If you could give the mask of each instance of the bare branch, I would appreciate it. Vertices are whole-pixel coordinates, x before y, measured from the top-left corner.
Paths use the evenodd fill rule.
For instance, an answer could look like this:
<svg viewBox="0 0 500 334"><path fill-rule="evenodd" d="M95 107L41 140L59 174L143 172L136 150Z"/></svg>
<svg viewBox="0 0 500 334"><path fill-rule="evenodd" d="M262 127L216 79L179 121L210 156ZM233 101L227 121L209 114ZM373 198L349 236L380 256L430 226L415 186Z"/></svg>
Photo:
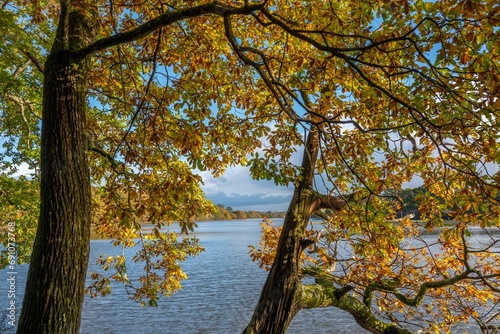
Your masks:
<svg viewBox="0 0 500 334"><path fill-rule="evenodd" d="M31 61L27 60L21 66L17 67L13 74L12 75L13 79L15 79L26 69L30 62Z"/></svg>
<svg viewBox="0 0 500 334"><path fill-rule="evenodd" d="M161 43L162 33L162 29L160 28L157 39L157 43L154 51L153 58L153 68L147 83L146 86L143 98L141 99L140 103L137 108L133 115L127 130L121 139L115 150L115 156L118 151L123 143L130 132L138 116L141 112L146 102L147 95L149 94L150 88L157 71L157 59L159 50Z"/></svg>
<svg viewBox="0 0 500 334"><path fill-rule="evenodd" d="M423 300L426 294L429 289L436 289L445 287L453 285L460 281L472 278L469 276L473 271L466 270L460 274L456 275L452 277L437 281L430 282L426 282L421 285L416 295L412 299L396 291L396 289L393 283L389 284L386 282L379 283L373 285L374 290L382 289L384 291L392 293L398 300L405 304L409 306L419 306Z"/></svg>
<svg viewBox="0 0 500 334"><path fill-rule="evenodd" d="M90 145L88 149L106 158L110 163L114 172L117 174L124 174L128 173L126 171L125 164L116 160L114 157L103 149L99 147L94 145ZM121 167L121 171L117 168Z"/></svg>
<svg viewBox="0 0 500 334"><path fill-rule="evenodd" d="M4 97L8 98L18 104L21 117L25 125L27 130L27 134L26 138L28 147L30 146L30 142L31 130L30 125L27 118L26 119L25 108L26 105L31 112L38 118L41 119L32 111L31 106L27 103L21 98L11 94L7 93Z"/></svg>

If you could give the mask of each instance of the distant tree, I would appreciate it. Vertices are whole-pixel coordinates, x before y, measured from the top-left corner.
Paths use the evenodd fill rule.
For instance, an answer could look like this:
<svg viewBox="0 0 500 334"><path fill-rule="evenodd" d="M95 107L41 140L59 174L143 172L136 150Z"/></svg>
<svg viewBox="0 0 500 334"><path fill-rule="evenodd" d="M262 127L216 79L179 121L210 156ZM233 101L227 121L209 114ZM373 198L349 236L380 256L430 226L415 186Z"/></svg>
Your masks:
<svg viewBox="0 0 500 334"><path fill-rule="evenodd" d="M235 210L237 211L234 211L235 216L236 214L236 219L238 219L242 220L247 219L247 214L244 212L240 210Z"/></svg>
<svg viewBox="0 0 500 334"><path fill-rule="evenodd" d="M419 195L423 195L425 193L425 189L421 187L417 188L412 188L402 189L399 193L400 198L402 203L402 210L409 211L413 211L418 210L419 203L417 199Z"/></svg>
<svg viewBox="0 0 500 334"><path fill-rule="evenodd" d="M383 195L388 197L388 199L394 201L396 206L399 207L398 216L403 217L409 214L411 214L415 219L419 219L419 213L420 199L425 198L425 194L427 193L426 189L422 187L416 188L406 188L397 190L391 189L383 192Z"/></svg>

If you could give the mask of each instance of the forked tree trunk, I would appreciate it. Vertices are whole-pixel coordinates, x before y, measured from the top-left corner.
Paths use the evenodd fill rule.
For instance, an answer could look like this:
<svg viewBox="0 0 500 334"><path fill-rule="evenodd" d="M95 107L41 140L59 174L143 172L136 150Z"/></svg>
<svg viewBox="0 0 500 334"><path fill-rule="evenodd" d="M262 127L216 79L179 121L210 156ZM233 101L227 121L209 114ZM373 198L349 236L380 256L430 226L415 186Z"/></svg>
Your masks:
<svg viewBox="0 0 500 334"><path fill-rule="evenodd" d="M86 104L85 87L85 67L83 62L70 59L67 51L73 47L80 47L84 40L83 16L75 13L69 15L64 12L70 10L64 7L55 42L46 62L44 71L43 114L41 152L41 204L39 222L28 274L26 289L17 333L21 334L70 334L79 332L89 251L91 198L89 169L86 154L85 108Z"/></svg>
<svg viewBox="0 0 500 334"><path fill-rule="evenodd" d="M319 147L318 133L316 129L312 129L307 138L303 159L301 181L296 185L293 197L285 217L274 261L263 288L253 315L247 327L242 333L247 334L270 334L285 333L292 319L302 307L299 265L300 256L306 246L307 240L304 239L304 233L311 217L315 199L312 188L314 173Z"/></svg>

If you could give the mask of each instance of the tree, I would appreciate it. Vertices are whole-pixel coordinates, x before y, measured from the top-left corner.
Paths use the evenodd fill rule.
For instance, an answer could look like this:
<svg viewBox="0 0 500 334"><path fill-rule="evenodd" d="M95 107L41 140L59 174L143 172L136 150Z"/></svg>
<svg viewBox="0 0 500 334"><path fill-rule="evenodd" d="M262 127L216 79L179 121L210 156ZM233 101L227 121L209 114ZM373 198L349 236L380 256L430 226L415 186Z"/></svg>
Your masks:
<svg viewBox="0 0 500 334"><path fill-rule="evenodd" d="M270 70L253 63L269 79L269 85L288 110L293 128L289 135L279 138L303 138L303 160L295 186L295 192L280 232L265 226L261 249L254 249L252 256L268 266L270 271L252 318L244 333L283 333L296 313L303 308L334 306L349 312L362 327L374 333L410 333L422 327L427 332L450 332L455 323L475 320L485 333L498 316L499 270L491 264L498 262L498 254L489 251L499 242L492 232L498 228L498 97L498 27L498 7L489 3L417 3L328 3L305 6L303 14L315 20L297 21L297 12L283 5L261 20L270 29L282 28L298 39L310 43L316 50L315 56L293 49L294 43L287 41L286 58L261 52L262 62L284 64L295 55L299 64L309 61L307 68L287 81ZM422 238L419 226L407 217L397 220L396 213L401 207L401 198L386 195L418 175L427 191L419 197L419 209L429 231L437 230L438 236L431 243ZM314 212L325 217L324 231L307 230L309 219ZM473 237L474 226L478 226L487 237L487 244L478 244ZM269 163L282 144L272 142L266 155ZM445 210L454 223L447 228L443 220ZM313 276L317 284L303 284L303 276ZM334 213L329 218L323 213L324 208ZM275 169L269 164L267 173L274 175ZM256 160L257 170L261 170L262 160ZM311 257L303 255L306 249L311 249ZM308 125L300 132L300 123ZM486 311L478 307L487 303Z"/></svg>
<svg viewBox="0 0 500 334"><path fill-rule="evenodd" d="M88 259L90 226L93 221L99 232L114 237L117 245L130 246L138 236L142 247L133 260L144 262L145 274L135 284L126 276L126 259L121 256L98 260L106 268L113 266L116 272L110 277L92 275L96 282L87 289L92 293L107 293L109 279L120 280L133 290L133 299L155 305L159 292L167 295L179 288L179 281L186 277L178 265L181 260L202 250L194 239L177 240L175 234L159 231L166 222L179 221L185 234L195 226L192 217L213 210L212 205L204 200L199 186L201 179L191 171L191 167L210 170L219 175L227 165L244 161L246 154L261 143L257 139L268 130L263 122L249 123L246 115L232 112L234 106L264 120L267 112L255 110L267 98L253 74L242 66L225 41L221 16L247 14L255 11L260 5L235 6L216 2L190 6L174 1L167 3L116 3L102 4L91 1L50 1L43 7L36 2L4 1L2 5L2 25L7 37L2 53L10 55L2 61L2 75L10 78L2 94L3 131L9 141L5 153L13 167L26 160L38 167L38 156L24 147L37 151L32 139L42 118L40 168L40 215L32 255L18 333L78 333ZM143 219L157 225L152 235L142 236L139 223ZM43 92L35 88L43 81ZM244 86L248 93L239 90Z"/></svg>
<svg viewBox="0 0 500 334"><path fill-rule="evenodd" d="M273 179L280 185L293 183L296 188L277 247L275 260L246 333L283 333L296 312L303 307L335 305L350 309L358 322L375 332L400 327L396 320L384 326L369 309L375 301L391 315L393 310L385 302L416 304L429 291L450 291L470 281L476 284L472 297L495 300L497 269L486 264L497 255L468 246L467 225L496 225L498 175L491 173L491 163L498 164L498 5L495 1L434 3L430 2L235 1L101 2L63 0L42 6L35 2L3 1L2 23L7 39L2 77L9 76L23 88L4 90L2 97L4 120L2 128L14 129L7 154L17 154L38 165L26 135L36 135L39 126L37 106L41 106L42 130L40 167L41 205L19 333L78 333L88 255L90 221L94 221L99 231L115 237L118 244L127 246L138 236L142 249L134 259L144 262L145 274L137 286L127 278L124 257L99 260L105 266L115 266L115 278L135 289L134 298L155 305L159 292L169 294L177 288L182 275L178 263L186 256L201 251L195 240L179 243L174 235L159 232L163 222L180 221L186 232L194 227L190 218L213 208L204 200L192 167L211 170L217 175L229 164L244 163L251 152L251 170L255 178ZM420 176L429 192L418 208L431 229L441 224L441 210L451 208L453 220L463 223L443 235L441 246L462 256L453 263L451 255L441 262L423 253L432 271L412 271L411 258L398 247L403 236L414 231L406 219L399 229L393 223L394 201L382 200L385 190L398 189L415 175ZM305 231L311 214L324 207L337 212L325 227L328 231L319 269L337 258L327 252L343 239L353 246L354 264L347 268L340 288L333 275L315 274L318 285L306 287L299 277L314 271L301 269L300 258L303 250L315 244ZM306 146L302 166L295 166L289 159L299 145ZM151 236L142 236L138 221L148 220L158 225ZM399 259L374 268L372 264L395 251ZM96 277L95 291L106 291L107 277ZM327 192L321 195L315 175L323 176ZM267 142L263 153L252 153L264 136ZM410 299L404 292L417 287L417 299ZM349 290L366 295L359 304ZM43 79L43 93L36 89Z"/></svg>
<svg viewBox="0 0 500 334"><path fill-rule="evenodd" d="M241 220L247 219L247 214L244 212L240 210L238 210L234 211L234 212L236 219L240 219Z"/></svg>

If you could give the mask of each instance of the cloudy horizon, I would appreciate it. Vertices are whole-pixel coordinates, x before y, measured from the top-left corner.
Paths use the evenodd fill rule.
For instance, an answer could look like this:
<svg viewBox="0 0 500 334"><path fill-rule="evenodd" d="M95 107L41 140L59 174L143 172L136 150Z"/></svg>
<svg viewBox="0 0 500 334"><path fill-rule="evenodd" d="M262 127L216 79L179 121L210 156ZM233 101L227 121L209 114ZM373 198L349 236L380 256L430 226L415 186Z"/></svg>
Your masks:
<svg viewBox="0 0 500 334"><path fill-rule="evenodd" d="M230 207L235 210L250 211L248 210L261 211L286 211L292 197L293 191L293 187L285 187L277 186L273 181L252 179L249 167L241 166L234 166L226 169L225 173L218 178L214 178L209 171L196 173L202 177L204 183L201 187L205 194L205 196L215 204L222 204L226 207Z"/></svg>

